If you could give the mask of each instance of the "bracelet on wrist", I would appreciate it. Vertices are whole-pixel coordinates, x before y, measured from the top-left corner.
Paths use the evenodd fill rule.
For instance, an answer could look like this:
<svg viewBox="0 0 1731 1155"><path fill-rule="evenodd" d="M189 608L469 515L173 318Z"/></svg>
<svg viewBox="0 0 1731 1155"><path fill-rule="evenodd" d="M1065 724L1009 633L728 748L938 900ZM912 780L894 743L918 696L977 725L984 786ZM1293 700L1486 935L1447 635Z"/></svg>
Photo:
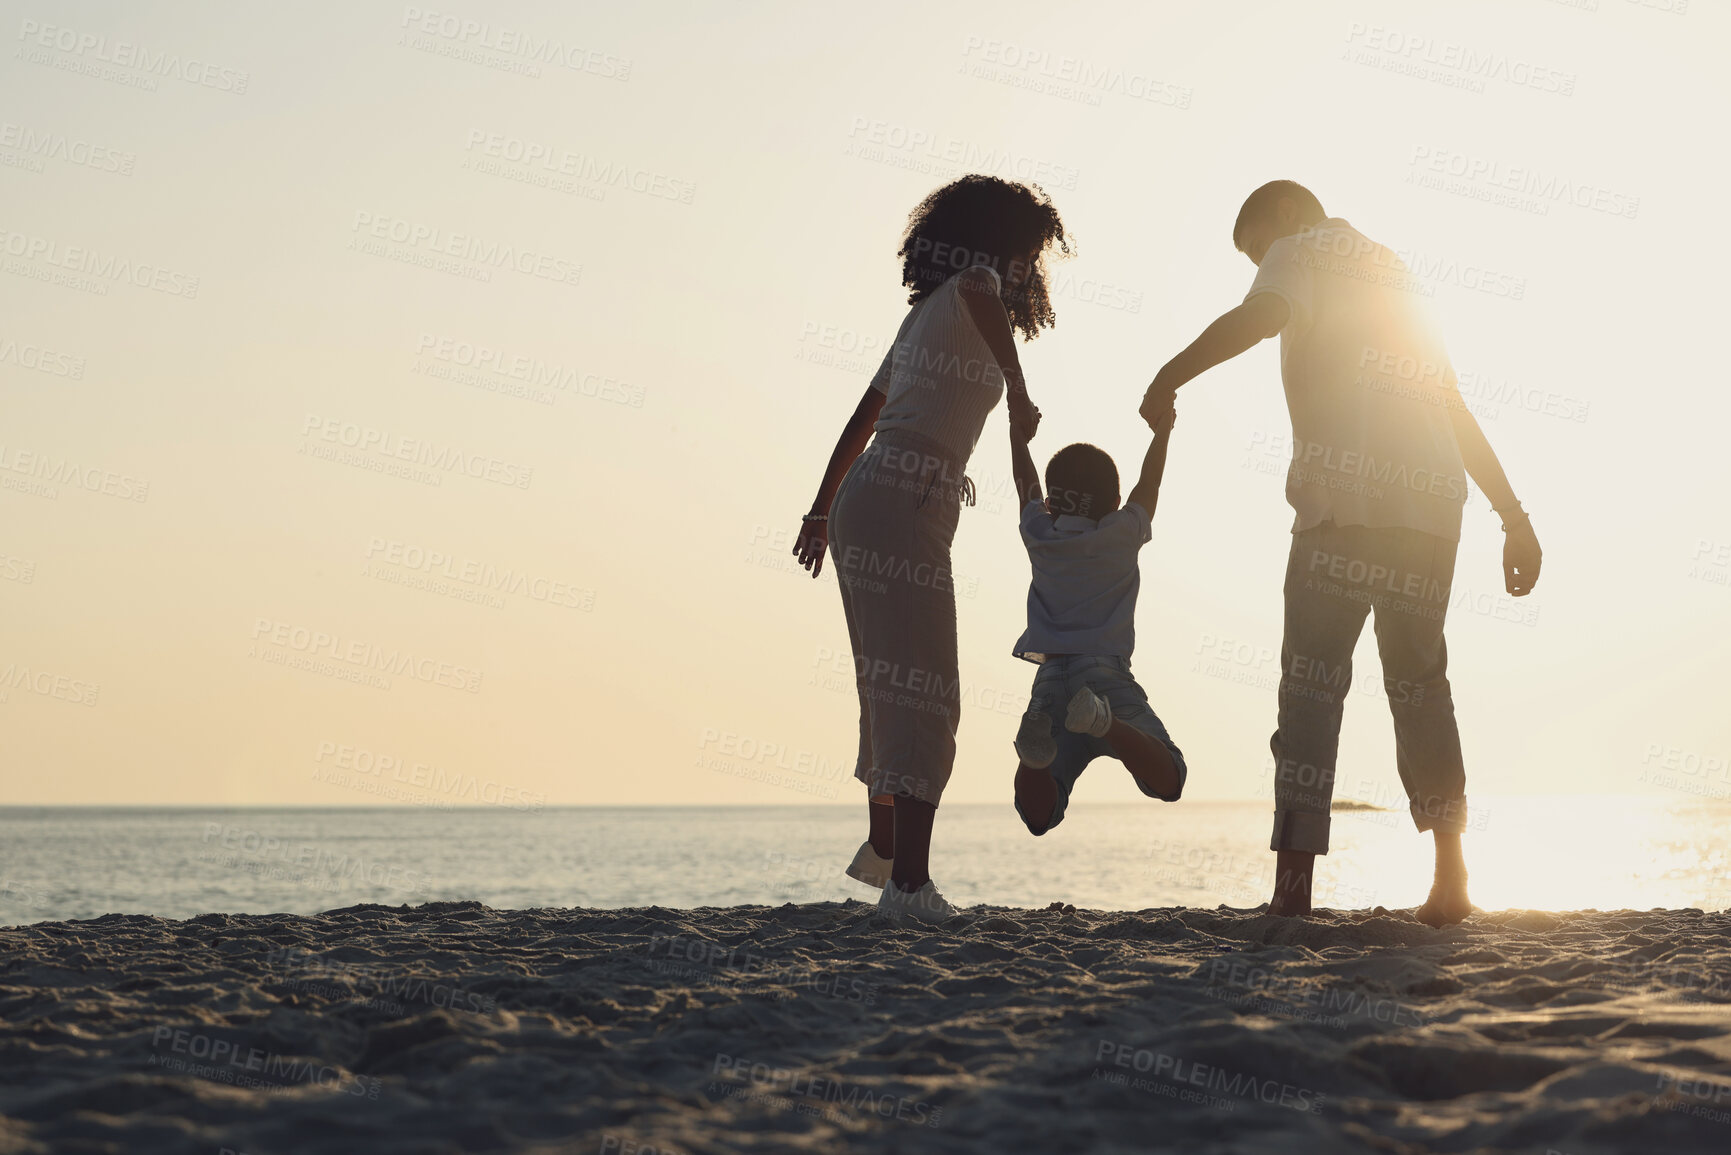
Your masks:
<svg viewBox="0 0 1731 1155"><path fill-rule="evenodd" d="M1509 506L1501 508L1494 508L1493 512L1499 513L1505 533L1513 526L1525 523L1530 523L1530 518L1518 500L1512 502Z"/></svg>
<svg viewBox="0 0 1731 1155"><path fill-rule="evenodd" d="M809 522L827 522L830 517L826 514L809 514L803 516L802 521Z"/></svg>

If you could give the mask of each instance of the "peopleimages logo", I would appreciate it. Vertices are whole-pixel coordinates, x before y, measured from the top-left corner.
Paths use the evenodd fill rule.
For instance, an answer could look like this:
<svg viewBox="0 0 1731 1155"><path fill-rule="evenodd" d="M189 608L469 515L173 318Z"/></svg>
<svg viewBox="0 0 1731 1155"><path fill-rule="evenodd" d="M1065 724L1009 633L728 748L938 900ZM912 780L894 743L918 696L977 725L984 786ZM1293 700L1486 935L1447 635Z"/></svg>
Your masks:
<svg viewBox="0 0 1731 1155"><path fill-rule="evenodd" d="M1477 417L1496 416L1502 406L1511 405L1530 412L1577 422L1586 422L1591 403L1556 392L1521 386L1505 378L1499 381L1481 370L1461 369L1452 387L1447 380L1452 367L1445 361L1423 359L1402 351L1384 350L1367 344L1360 353L1359 368L1371 370L1360 374L1355 383L1368 389L1452 409L1470 409Z"/></svg>
<svg viewBox="0 0 1731 1155"><path fill-rule="evenodd" d="M412 652L383 646L360 639L345 639L337 635L263 617L256 619L251 635L255 643L277 646L297 654L321 657L364 669L394 675L407 676L419 681L473 693L479 691L483 674L480 670L417 656Z"/></svg>
<svg viewBox="0 0 1731 1155"><path fill-rule="evenodd" d="M34 580L37 563L33 560L18 557L0 552L0 580L14 581L23 584L31 584Z"/></svg>
<svg viewBox="0 0 1731 1155"><path fill-rule="evenodd" d="M43 496L58 497L56 486L70 486L122 500L142 502L148 499L149 482L99 467L81 464L69 458L57 458L52 455L0 445L0 474L17 473L44 484L48 491Z"/></svg>
<svg viewBox="0 0 1731 1155"><path fill-rule="evenodd" d="M441 578L487 591L515 595L561 607L585 610L594 608L595 590L569 582L507 568L502 569L493 564L374 535L370 540L365 554L369 561L386 564L409 572Z"/></svg>
<svg viewBox="0 0 1731 1155"><path fill-rule="evenodd" d="M851 775L857 761L852 755L830 758L805 749L791 749L781 742L706 726L700 732L698 765L703 767L707 763L715 769L716 755L741 765L752 765L763 769L792 772L804 777L826 780L841 780Z"/></svg>
<svg viewBox="0 0 1731 1155"><path fill-rule="evenodd" d="M857 1121L860 1115L936 1128L941 1124L943 1109L927 1101L891 1094L881 1089L851 1084L804 1070L782 1067L740 1056L718 1053L712 1062L709 1092L731 1099L752 1100L761 1096L767 1101L782 1100L784 1105L803 1114L819 1114L834 1121ZM823 1107L843 1108L845 1114L822 1111Z"/></svg>
<svg viewBox="0 0 1731 1155"><path fill-rule="evenodd" d="M1103 1040L1096 1046L1096 1063L1110 1063L1116 1067L1146 1072L1170 1083L1224 1094L1237 1099L1252 1100L1272 1106L1276 1105L1302 1113L1320 1114L1327 1096L1307 1088L1182 1058L1165 1052L1157 1052Z"/></svg>
<svg viewBox="0 0 1731 1155"><path fill-rule="evenodd" d="M86 365L85 358L53 350L34 343L22 343L11 337L0 337L0 364L10 363L24 369L72 379L83 379Z"/></svg>
<svg viewBox="0 0 1731 1155"><path fill-rule="evenodd" d="M989 147L924 128L861 115L853 117L844 154L936 175L958 176L965 172L986 172L1006 179L1036 183L1045 188L1075 189L1080 174L1074 167L996 147Z"/></svg>
<svg viewBox="0 0 1731 1155"><path fill-rule="evenodd" d="M1467 499L1465 476L1409 467L1405 462L1387 458L1379 459L1373 455L1354 450L1346 450L1294 437L1289 486L1293 480L1301 484L1324 485L1330 488L1344 489L1352 487L1342 483L1342 479L1368 480L1382 487L1405 489L1458 502Z"/></svg>
<svg viewBox="0 0 1731 1155"><path fill-rule="evenodd" d="M385 1007L400 1016L404 1003L417 1002L436 1007L486 1015L498 1010L496 998L468 991L437 978L430 978L389 965L351 962L313 953L298 947L274 947L262 959L266 967L280 968L291 976L286 984L290 989L347 1001L353 991L372 990L378 992Z"/></svg>
<svg viewBox="0 0 1731 1155"><path fill-rule="evenodd" d="M504 377L533 389L543 389L638 408L643 408L646 392L644 387L598 373L473 341L422 332L416 344L416 354L461 369L471 369Z"/></svg>
<svg viewBox="0 0 1731 1155"><path fill-rule="evenodd" d="M1490 194L1506 194L1528 200L1510 200L1511 207L1527 207L1543 216L1551 203L1561 203L1628 219L1636 219L1641 198L1530 165L1511 165L1501 160L1420 144L1411 149L1409 182L1418 174L1457 179L1465 189L1479 189L1479 199L1490 199ZM1433 183L1447 191L1456 191Z"/></svg>
<svg viewBox="0 0 1731 1155"><path fill-rule="evenodd" d="M419 252L430 258L452 258L491 268L509 268L521 274L558 283L576 285L581 281L582 265L562 258L398 217L357 210L350 230L362 242L387 242L410 252ZM485 274L485 267L475 272Z"/></svg>
<svg viewBox="0 0 1731 1155"><path fill-rule="evenodd" d="M106 294L106 282L124 282L134 286L189 299L198 297L200 278L157 265L133 260L84 246L62 244L58 239L13 231L0 226L0 250L4 255L95 278L91 290ZM27 272L30 266L24 266L14 271Z"/></svg>
<svg viewBox="0 0 1731 1155"><path fill-rule="evenodd" d="M695 194L695 183L638 167L602 160L594 156L557 146L472 128L468 134L465 150L479 153L484 157L532 168L602 187L621 187L647 196L690 204Z"/></svg>
<svg viewBox="0 0 1731 1155"><path fill-rule="evenodd" d="M1406 71L1419 79L1453 80L1452 86L1483 92L1485 81L1495 81L1563 96L1572 96L1577 79L1575 74L1499 52L1483 50L1468 45L1352 20L1347 29L1347 43L1367 50L1372 54L1356 62L1369 64L1379 63L1390 71Z"/></svg>
<svg viewBox="0 0 1731 1155"><path fill-rule="evenodd" d="M136 161L135 154L60 133L40 130L8 121L0 122L0 148L13 150L36 161L57 160L77 166L124 175L131 175Z"/></svg>
<svg viewBox="0 0 1731 1155"><path fill-rule="evenodd" d="M608 79L628 81L632 65L631 60L548 37L538 37L528 31L406 5L400 26L409 33L436 38L461 47L496 52L529 63L551 65Z"/></svg>
<svg viewBox="0 0 1731 1155"><path fill-rule="evenodd" d="M6 700L7 692L19 690L93 708L97 703L100 686L68 675L55 673L11 662L0 671L0 701Z"/></svg>
<svg viewBox="0 0 1731 1155"><path fill-rule="evenodd" d="M346 779L355 775L354 782L388 782L429 792L452 804L487 804L522 811L540 812L546 805L546 793L524 791L515 785L398 756L348 744L327 740L319 743L314 760L325 773L314 772L314 779L332 780L333 776ZM347 785L348 781L336 781L336 785Z"/></svg>
<svg viewBox="0 0 1731 1155"><path fill-rule="evenodd" d="M1049 52L1042 48L1026 48L1015 43L971 35L964 42L962 56L973 65L964 64L963 71L979 77L1096 106L1106 94L1188 110L1193 96L1192 88L1162 80L1147 72L1097 64L1087 59Z"/></svg>
<svg viewBox="0 0 1731 1155"><path fill-rule="evenodd" d="M165 50L156 50L124 40L110 41L107 36L80 32L74 29L22 19L17 39L28 47L50 49L82 59L139 71L154 77L179 79L188 83L240 95L246 92L250 77L245 71L220 66Z"/></svg>
<svg viewBox="0 0 1731 1155"><path fill-rule="evenodd" d="M455 471L471 478L523 489L528 488L533 478L533 467L512 463L480 454L467 453L455 447L438 445L423 439L411 438L350 422L309 414L303 420L303 433L311 444L314 439L360 452L445 472Z"/></svg>
<svg viewBox="0 0 1731 1155"><path fill-rule="evenodd" d="M208 848L197 861L308 884L322 890L338 890L345 884L378 886L414 893L428 892L434 883L427 872L311 843L285 843L278 836L251 828L206 821L201 842Z"/></svg>

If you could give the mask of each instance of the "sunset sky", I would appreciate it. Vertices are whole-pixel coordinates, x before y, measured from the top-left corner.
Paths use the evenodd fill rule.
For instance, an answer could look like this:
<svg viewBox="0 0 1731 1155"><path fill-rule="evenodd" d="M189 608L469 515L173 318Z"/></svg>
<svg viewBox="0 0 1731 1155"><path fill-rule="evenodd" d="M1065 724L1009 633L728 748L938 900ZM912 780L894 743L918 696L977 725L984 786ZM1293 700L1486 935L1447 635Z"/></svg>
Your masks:
<svg viewBox="0 0 1731 1155"><path fill-rule="evenodd" d="M927 191L968 170L1038 181L1052 194L1079 251L1051 268L1058 324L1022 351L1030 389L1045 414L1034 457L1086 438L1132 471L1148 441L1135 409L1154 370L1247 290L1254 272L1229 235L1244 195L1274 177L1305 182L1331 212L1403 254L1427 289L1464 387L1546 548L1538 590L1519 602L1502 593L1499 523L1479 494L1469 500L1447 636L1471 793L1731 794L1726 638L1731 635L1731 416L1722 343L1727 292L1714 250L1729 169L1714 127L1731 94L1722 61L1731 9L1673 0L1024 5L562 4L195 6L5 2L0 138L0 804L854 804L855 701L840 601L830 572L814 583L788 553L836 436L907 309L894 253L909 210ZM1192 800L1265 795L1290 510L1281 493L1290 432L1273 342L1185 387L1142 583L1134 668L1188 759ZM969 466L981 494L955 539L964 711L948 802L1008 802L1014 730L1034 669L1011 656L1028 588L1000 410ZM1399 801L1391 732L1367 628L1347 712L1339 772ZM1137 798L1127 774L1084 776L1078 802Z"/></svg>

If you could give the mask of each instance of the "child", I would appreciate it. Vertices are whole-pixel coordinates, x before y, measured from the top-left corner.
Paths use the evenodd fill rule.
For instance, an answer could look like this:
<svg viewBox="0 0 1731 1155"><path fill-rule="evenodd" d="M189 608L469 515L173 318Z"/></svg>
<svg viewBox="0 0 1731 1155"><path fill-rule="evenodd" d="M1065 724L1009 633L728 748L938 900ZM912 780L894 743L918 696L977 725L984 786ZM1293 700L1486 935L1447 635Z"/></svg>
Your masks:
<svg viewBox="0 0 1731 1155"><path fill-rule="evenodd" d="M1046 482L1051 494L1044 500L1025 437L1012 426L1011 447L1015 484L1024 504L1020 527L1032 564L1027 627L1012 652L1040 665L1014 745L1021 761L1015 776L1015 807L1032 833L1039 836L1060 823L1075 781L1093 758L1107 755L1123 762L1144 794L1166 801L1178 801L1188 772L1184 760L1130 672L1134 609L1139 586L1138 551L1148 541L1171 428L1170 418L1156 432L1128 501L1120 509L1118 475L1110 456L1091 444L1078 443L1060 450L1047 465Z"/></svg>

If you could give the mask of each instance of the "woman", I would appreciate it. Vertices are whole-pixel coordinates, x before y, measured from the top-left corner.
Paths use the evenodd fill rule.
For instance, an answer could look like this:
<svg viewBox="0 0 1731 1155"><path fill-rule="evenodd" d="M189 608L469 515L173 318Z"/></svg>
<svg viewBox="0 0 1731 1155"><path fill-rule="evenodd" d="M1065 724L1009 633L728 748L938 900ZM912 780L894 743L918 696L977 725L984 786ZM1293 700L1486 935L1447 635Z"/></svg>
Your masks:
<svg viewBox="0 0 1731 1155"><path fill-rule="evenodd" d="M928 861L932 819L952 768L960 703L954 596L950 580L950 550L961 503L973 504L972 484L963 473L988 415L1007 390L1009 418L1031 438L1040 420L1022 379L1013 335L1029 339L1055 322L1040 260L1052 245L1068 255L1069 243L1058 214L1042 190L988 176L969 174L931 193L912 213L899 250L911 307L889 351L839 438L810 512L805 517L793 552L816 578L831 540L852 645L860 700L860 741L856 777L869 786L869 834L846 873L882 891L878 907L893 915L937 924L955 913L930 881Z"/></svg>

